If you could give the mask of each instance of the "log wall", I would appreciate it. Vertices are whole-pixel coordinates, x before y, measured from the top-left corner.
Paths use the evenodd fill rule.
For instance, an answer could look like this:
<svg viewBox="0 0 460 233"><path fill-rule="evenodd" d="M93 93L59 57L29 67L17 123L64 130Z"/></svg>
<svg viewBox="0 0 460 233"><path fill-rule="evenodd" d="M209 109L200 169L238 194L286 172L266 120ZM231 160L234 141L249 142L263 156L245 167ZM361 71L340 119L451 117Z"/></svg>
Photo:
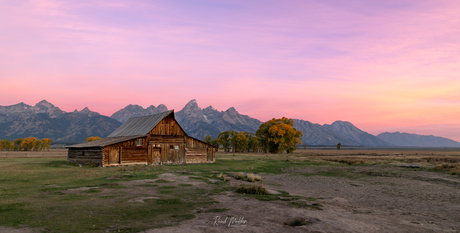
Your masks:
<svg viewBox="0 0 460 233"><path fill-rule="evenodd" d="M92 148L69 148L68 153L68 157L67 161L68 163L89 164L102 165L103 151L104 150L100 147L96 147Z"/></svg>
<svg viewBox="0 0 460 233"><path fill-rule="evenodd" d="M119 157L120 155L121 165L125 164L134 163L147 163L148 147L148 137L142 137L143 141L142 146L136 146L137 142L137 139L134 139L127 141L105 146L103 152L103 166L117 165L109 162L109 154L111 150L119 150L120 152Z"/></svg>
<svg viewBox="0 0 460 233"><path fill-rule="evenodd" d="M186 163L211 163L215 162L215 148L199 140L195 139L191 137L186 137L186 148L185 153Z"/></svg>

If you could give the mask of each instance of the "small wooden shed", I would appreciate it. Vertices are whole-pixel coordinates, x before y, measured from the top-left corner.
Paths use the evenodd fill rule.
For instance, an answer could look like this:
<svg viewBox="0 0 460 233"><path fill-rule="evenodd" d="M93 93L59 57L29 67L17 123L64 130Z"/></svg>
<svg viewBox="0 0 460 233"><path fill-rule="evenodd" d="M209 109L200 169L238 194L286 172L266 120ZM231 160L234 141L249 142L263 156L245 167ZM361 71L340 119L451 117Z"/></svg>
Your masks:
<svg viewBox="0 0 460 233"><path fill-rule="evenodd" d="M176 164L199 163L211 163L215 162L215 157L216 147L206 143L198 139L188 136L186 133L175 119L174 110L169 111L149 116L130 118L106 138L74 145L68 147L68 162L82 164L96 164L104 167L109 166L114 166L140 164Z"/></svg>

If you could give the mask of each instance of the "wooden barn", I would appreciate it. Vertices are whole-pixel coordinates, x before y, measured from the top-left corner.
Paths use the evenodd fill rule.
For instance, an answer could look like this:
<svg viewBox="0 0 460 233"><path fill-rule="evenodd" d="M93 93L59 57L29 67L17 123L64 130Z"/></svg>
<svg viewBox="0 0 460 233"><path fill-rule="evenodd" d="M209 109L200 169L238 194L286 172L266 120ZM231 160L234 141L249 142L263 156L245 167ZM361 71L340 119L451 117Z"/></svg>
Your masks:
<svg viewBox="0 0 460 233"><path fill-rule="evenodd" d="M138 164L177 164L200 163L211 163L215 162L215 155L216 147L195 138L188 136L175 119L174 110L169 111L149 116L130 118L106 138L74 145L68 147L68 162L82 164L96 164L104 167L109 166L131 165Z"/></svg>

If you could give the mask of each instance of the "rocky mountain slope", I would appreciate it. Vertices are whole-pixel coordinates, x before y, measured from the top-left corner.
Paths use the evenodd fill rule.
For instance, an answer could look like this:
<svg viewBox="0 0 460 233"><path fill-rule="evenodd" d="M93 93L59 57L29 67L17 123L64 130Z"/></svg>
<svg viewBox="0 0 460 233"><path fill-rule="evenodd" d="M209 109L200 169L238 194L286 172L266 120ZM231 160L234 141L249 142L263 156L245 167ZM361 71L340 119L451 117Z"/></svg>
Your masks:
<svg viewBox="0 0 460 233"><path fill-rule="evenodd" d="M323 125L325 127L344 137L345 137L359 143L361 145L367 147L392 147L396 146L375 136L361 130L355 126L351 123L346 121L336 121L330 125L327 124Z"/></svg>
<svg viewBox="0 0 460 233"><path fill-rule="evenodd" d="M303 145L311 146L314 145L319 146L317 145L327 146L336 145L340 143L345 146L360 146L359 143L348 138L340 135L333 131L323 126L306 121L302 120L294 119L294 128L303 132L303 136L302 139Z"/></svg>
<svg viewBox="0 0 460 233"><path fill-rule="evenodd" d="M133 117L137 117L151 115L163 112L168 111L167 107L165 105L161 104L157 107L156 107L152 105L145 109L142 107L138 105L132 105L130 104L124 108L119 110L110 116L112 118L117 120L122 123L126 121L128 119Z"/></svg>
<svg viewBox="0 0 460 233"><path fill-rule="evenodd" d="M106 116L101 115L86 108L80 111L69 112L65 112L61 110L45 100L44 100L33 106L27 105L23 103L9 106L0 106L0 138L3 139L13 140L17 138L23 138L32 136L40 139L45 138L50 138L57 142L83 142L88 136L94 136L105 137L121 125L121 123Z"/></svg>
<svg viewBox="0 0 460 233"><path fill-rule="evenodd" d="M421 135L405 133L396 132L392 133L387 132L377 135L377 137L397 146L410 147L460 147L460 143L447 138L432 136L434 135Z"/></svg>
<svg viewBox="0 0 460 233"><path fill-rule="evenodd" d="M13 140L20 137L52 138L55 142L82 142L86 138L90 136L106 137L129 118L155 114L169 110L165 105L161 104L157 107L152 105L145 109L138 105L129 105L113 114L109 117L101 115L86 108L80 111L65 112L44 100L33 106L22 103L9 106L0 106L0 139L6 139ZM334 146L340 143L345 146L357 146L378 147L401 146L436 147L460 147L460 143L444 138L401 133L383 133L376 137L361 130L349 122L337 121L331 124L319 125L304 120L294 119L294 127L303 132L302 143L308 146ZM195 100L191 100L180 110L175 112L178 122L190 136L201 139L208 135L215 137L222 131L243 131L255 133L262 123L261 121L239 113L236 109L232 107L224 111L215 110L212 106L200 108Z"/></svg>
<svg viewBox="0 0 460 233"><path fill-rule="evenodd" d="M198 106L196 100L191 100L184 108L176 113L176 118L179 123L190 136L202 139L208 135L215 137L222 131L242 131L255 133L261 123L259 120L249 117L249 116L240 114L232 107L224 111L219 111L210 106L206 108L202 109Z"/></svg>
<svg viewBox="0 0 460 233"><path fill-rule="evenodd" d="M53 118L57 117L65 112L45 100L42 100L34 106L27 105L22 102L14 105L6 106L0 106L0 123L7 121L12 120L16 117L25 116L36 115L34 114L44 113L50 117Z"/></svg>

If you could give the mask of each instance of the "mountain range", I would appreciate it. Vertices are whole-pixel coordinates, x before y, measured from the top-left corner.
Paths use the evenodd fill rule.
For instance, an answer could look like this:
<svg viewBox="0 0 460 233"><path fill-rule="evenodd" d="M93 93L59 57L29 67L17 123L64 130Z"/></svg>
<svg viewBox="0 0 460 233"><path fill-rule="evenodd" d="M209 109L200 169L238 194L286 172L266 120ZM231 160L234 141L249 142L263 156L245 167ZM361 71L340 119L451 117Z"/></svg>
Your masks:
<svg viewBox="0 0 460 233"><path fill-rule="evenodd" d="M39 138L52 138L55 142L70 143L76 143L84 141L89 136L105 137L119 127L123 122L132 117L146 116L169 110L165 105L161 104L156 107L152 105L145 109L138 105L129 105L108 117L85 108L81 111L65 112L43 99L34 106L21 103L9 106L0 106L0 139L13 140L17 138L33 136ZM330 146L340 143L344 146L385 147L407 146L424 147L460 147L460 143L446 138L403 133L390 133L386 132L375 136L359 129L349 122L343 121L337 121L330 124L321 125L298 119L293 119L295 128L303 132L302 141L304 145L313 146ZM215 137L222 131L243 131L255 133L262 123L260 120L241 114L233 107L222 112L212 107L200 108L195 100L190 100L181 111L175 111L176 118L179 123L189 135L201 139L208 135Z"/></svg>

